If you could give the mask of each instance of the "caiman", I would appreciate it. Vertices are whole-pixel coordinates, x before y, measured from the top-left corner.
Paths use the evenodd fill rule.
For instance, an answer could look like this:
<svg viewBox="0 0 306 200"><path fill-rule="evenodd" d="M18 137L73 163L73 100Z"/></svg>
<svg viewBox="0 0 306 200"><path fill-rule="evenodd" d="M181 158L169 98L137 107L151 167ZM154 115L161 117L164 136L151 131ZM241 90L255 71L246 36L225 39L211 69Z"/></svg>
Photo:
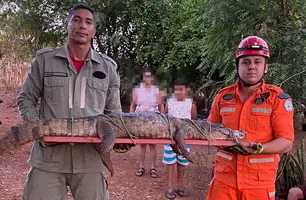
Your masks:
<svg viewBox="0 0 306 200"><path fill-rule="evenodd" d="M112 175L114 172L110 156L112 150L115 143L116 138L147 139L172 139L176 142L172 147L175 152L190 160L190 158L185 148L185 139L206 140L220 139L223 140L238 140L246 135L243 131L226 129L222 124L216 124L201 120L193 120L176 118L169 115L151 112L141 112L139 113L123 113L108 115L102 115L84 118L62 119L43 120L33 121L26 121L13 127L0 137L0 153L8 149L13 149L17 145L22 145L46 136L96 137L102 138L102 142L98 150L103 162Z"/></svg>

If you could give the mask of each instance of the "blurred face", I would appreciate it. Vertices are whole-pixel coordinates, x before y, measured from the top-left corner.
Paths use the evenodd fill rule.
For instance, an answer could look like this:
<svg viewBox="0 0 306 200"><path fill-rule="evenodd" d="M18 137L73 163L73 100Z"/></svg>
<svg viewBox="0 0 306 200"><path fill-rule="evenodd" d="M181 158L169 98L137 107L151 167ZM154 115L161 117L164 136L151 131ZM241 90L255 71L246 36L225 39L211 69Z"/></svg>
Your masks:
<svg viewBox="0 0 306 200"><path fill-rule="evenodd" d="M268 68L266 63L266 59L262 56L246 56L239 59L239 61L238 72L241 79L245 82L249 84L254 84L261 80L266 72L267 72Z"/></svg>
<svg viewBox="0 0 306 200"><path fill-rule="evenodd" d="M143 74L143 82L147 85L151 85L152 83L153 77L151 73L150 72L146 72L144 73Z"/></svg>
<svg viewBox="0 0 306 200"><path fill-rule="evenodd" d="M90 44L91 40L94 36L96 32L96 30L94 26L94 17L92 13L89 10L85 9L79 9L73 12L75 13L70 17L67 28L68 35L69 41L72 41L73 43L80 44Z"/></svg>
<svg viewBox="0 0 306 200"><path fill-rule="evenodd" d="M188 88L184 85L175 85L174 90L174 94L177 100L184 100L187 96L189 89L190 88Z"/></svg>

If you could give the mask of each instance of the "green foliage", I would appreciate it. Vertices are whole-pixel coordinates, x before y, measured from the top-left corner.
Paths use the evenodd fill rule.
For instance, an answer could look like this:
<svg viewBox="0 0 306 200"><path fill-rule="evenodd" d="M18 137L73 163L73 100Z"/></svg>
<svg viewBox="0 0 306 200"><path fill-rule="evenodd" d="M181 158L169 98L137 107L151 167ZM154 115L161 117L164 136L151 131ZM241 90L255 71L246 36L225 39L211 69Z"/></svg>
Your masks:
<svg viewBox="0 0 306 200"><path fill-rule="evenodd" d="M257 35L263 38L268 42L271 53L271 58L269 62L269 73L265 76L266 82L280 85L285 91L291 95L296 106L302 103L306 104L306 79L306 5L305 0L266 0L260 1L228 0L87 0L88 4L96 11L96 24L97 32L94 39L94 48L99 51L112 57L118 64L121 77L121 95L122 99L129 95L133 86L140 80L141 70L146 62L156 73L156 82L163 88L172 87L174 80L179 76L184 76L189 80L194 91L202 92L209 95L211 100L221 88L234 83L236 79L236 69L234 57L236 48L242 38L251 35ZM24 60L31 59L38 49L48 46L60 46L66 41L65 27L68 11L77 0L1 0L0 5L1 9L0 20L0 58L10 58ZM289 188L303 182L304 160L303 147L299 147L297 156L289 153L282 155L277 182L277 196L286 196Z"/></svg>
<svg viewBox="0 0 306 200"><path fill-rule="evenodd" d="M252 1L246 3L242 0L238 1L213 1L209 2L207 7L205 7L203 12L205 24L207 32L203 38L202 47L202 56L204 64L201 65L201 70L209 72L207 76L211 81L203 84L204 87L211 85L212 87L217 88L223 87L235 81L235 70L234 55L235 49L241 39L249 35L257 35L262 37L267 40L271 50L270 71L266 77L268 83L279 84L287 78L305 69L305 48L306 42L304 33L299 30L305 26L305 2L299 1L260 1L262 2ZM293 98L299 101L305 101L305 96L300 92L304 85L305 74L301 74L299 79L295 78L282 85L285 91L291 94ZM214 73L218 73L218 80L213 80Z"/></svg>
<svg viewBox="0 0 306 200"><path fill-rule="evenodd" d="M306 69L306 24L306 6L304 0L288 0L284 1L270 0L259 1L227 0L214 1L210 0L142 0L138 1L134 0L92 0L87 2L96 10L96 22L97 32L94 42L94 46L97 50L110 56L118 63L122 82L122 95L126 95L126 90L133 86L135 80L135 74L139 75L146 62L156 71L157 83L166 88L171 87L176 77L185 76L191 83L193 90L200 91L206 90L212 99L221 87L234 83L236 79L236 69L234 59L235 50L241 39L249 35L258 35L267 40L271 51L271 59L269 63L269 72L266 77L268 83L280 84L286 92L290 94L296 103L305 103L306 93L301 92L305 87L305 73L299 73ZM77 0L54 1L48 0L41 1L35 0L10 1L4 0L1 4L6 4L4 11L0 16L1 29L5 34L1 35L0 48L5 49L8 43L15 43L20 56L29 57L38 49L47 46L61 45L65 40L65 31L64 27L69 9Z"/></svg>

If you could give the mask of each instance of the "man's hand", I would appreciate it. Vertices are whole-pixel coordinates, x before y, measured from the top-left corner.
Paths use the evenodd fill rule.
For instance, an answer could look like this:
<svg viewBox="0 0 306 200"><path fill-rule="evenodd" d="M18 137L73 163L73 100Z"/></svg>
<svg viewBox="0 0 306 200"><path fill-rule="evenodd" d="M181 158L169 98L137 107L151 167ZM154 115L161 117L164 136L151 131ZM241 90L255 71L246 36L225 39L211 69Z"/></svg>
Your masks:
<svg viewBox="0 0 306 200"><path fill-rule="evenodd" d="M113 148L114 151L118 153L124 153L128 152L131 148L137 146L134 144L115 144Z"/></svg>

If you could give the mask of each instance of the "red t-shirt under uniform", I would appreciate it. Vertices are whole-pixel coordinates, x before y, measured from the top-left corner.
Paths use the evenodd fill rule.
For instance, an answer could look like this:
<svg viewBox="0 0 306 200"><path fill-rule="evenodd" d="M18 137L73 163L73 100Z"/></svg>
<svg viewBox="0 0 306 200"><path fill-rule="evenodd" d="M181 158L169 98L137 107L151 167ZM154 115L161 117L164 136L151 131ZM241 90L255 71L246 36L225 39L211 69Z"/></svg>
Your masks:
<svg viewBox="0 0 306 200"><path fill-rule="evenodd" d="M71 61L72 61L74 66L78 73L79 72L80 72L81 69L84 64L84 60L77 60L71 56L70 55Z"/></svg>

